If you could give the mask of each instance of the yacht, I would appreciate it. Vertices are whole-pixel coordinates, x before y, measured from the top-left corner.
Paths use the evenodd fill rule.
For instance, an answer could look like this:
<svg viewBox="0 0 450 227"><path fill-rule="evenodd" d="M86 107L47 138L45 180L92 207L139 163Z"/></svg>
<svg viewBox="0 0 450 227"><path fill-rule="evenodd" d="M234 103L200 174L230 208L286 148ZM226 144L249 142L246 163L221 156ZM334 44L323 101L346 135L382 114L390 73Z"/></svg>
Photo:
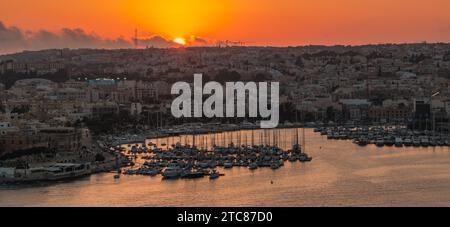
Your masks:
<svg viewBox="0 0 450 227"><path fill-rule="evenodd" d="M333 139L340 139L340 135L339 132L335 132L334 134L333 132Z"/></svg>
<svg viewBox="0 0 450 227"><path fill-rule="evenodd" d="M138 172L139 174L151 176L155 176L159 173L161 169L160 168L156 163L148 162L147 161L143 164L143 168L139 169Z"/></svg>
<svg viewBox="0 0 450 227"><path fill-rule="evenodd" d="M148 171L148 175L153 177L154 176L158 175L159 171L158 169L152 169Z"/></svg>
<svg viewBox="0 0 450 227"><path fill-rule="evenodd" d="M423 137L420 141L421 146L426 147L428 147L430 144L429 139L427 137Z"/></svg>
<svg viewBox="0 0 450 227"><path fill-rule="evenodd" d="M59 163L61 164L56 164L51 166L46 169L46 174L45 172L46 177L43 179L53 181L58 180L62 180L80 177L85 176L91 173L91 171L90 164L77 164L63 163Z"/></svg>
<svg viewBox="0 0 450 227"><path fill-rule="evenodd" d="M395 140L394 139L390 137L386 137L384 140L386 146L393 146L395 144Z"/></svg>
<svg viewBox="0 0 450 227"><path fill-rule="evenodd" d="M384 142L385 141L381 138L377 139L375 142L376 146L381 147L385 145Z"/></svg>
<svg viewBox="0 0 450 227"><path fill-rule="evenodd" d="M171 163L168 167L166 167L164 171L162 173L163 178L166 179L175 179L180 177L183 171L182 170L178 164Z"/></svg>
<svg viewBox="0 0 450 227"><path fill-rule="evenodd" d="M220 177L220 175L217 171L213 171L213 173L212 171L209 177L212 181L213 180L216 179Z"/></svg>
<svg viewBox="0 0 450 227"><path fill-rule="evenodd" d="M421 144L421 140L418 138L413 138L413 146L415 147L419 147Z"/></svg>
<svg viewBox="0 0 450 227"><path fill-rule="evenodd" d="M272 163L271 165L271 169L275 170L280 168L280 164L278 163Z"/></svg>
<svg viewBox="0 0 450 227"><path fill-rule="evenodd" d="M92 171L89 163L81 164L63 163L59 163L46 167L41 167L26 169L24 174L15 175L16 168L10 168L10 171L15 174L8 176L0 176L0 184L3 182L28 182L51 181L55 181L68 180L77 178L89 175Z"/></svg>
<svg viewBox="0 0 450 227"><path fill-rule="evenodd" d="M450 140L445 140L444 143L446 146L450 146Z"/></svg>
<svg viewBox="0 0 450 227"><path fill-rule="evenodd" d="M308 162L312 161L312 158L307 155L308 154L302 153L300 155L299 153L298 160L301 162Z"/></svg>
<svg viewBox="0 0 450 227"><path fill-rule="evenodd" d="M349 139L348 138L348 134L345 132L341 132L338 137L338 139L343 140Z"/></svg>
<svg viewBox="0 0 450 227"><path fill-rule="evenodd" d="M233 168L233 163L229 161L228 161L224 163L224 168L227 169Z"/></svg>
<svg viewBox="0 0 450 227"><path fill-rule="evenodd" d="M395 146L398 147L402 147L403 145L403 139L399 137L395 138Z"/></svg>
<svg viewBox="0 0 450 227"><path fill-rule="evenodd" d="M191 179L201 178L205 176L205 172L203 171L189 169L187 170L182 171L181 176L182 178Z"/></svg>
<svg viewBox="0 0 450 227"><path fill-rule="evenodd" d="M430 142L430 146L434 147L437 146L438 146L438 145L437 141L433 140L430 140L429 144Z"/></svg>
<svg viewBox="0 0 450 227"><path fill-rule="evenodd" d="M296 126L292 123L288 121L284 121L286 122L284 124L286 128L292 128Z"/></svg>
<svg viewBox="0 0 450 227"><path fill-rule="evenodd" d="M209 164L209 168L212 168L213 169L217 167L218 163L216 161L213 161L209 162L208 166Z"/></svg>
<svg viewBox="0 0 450 227"><path fill-rule="evenodd" d="M334 139L334 136L332 132L329 132L327 135L327 139L329 140Z"/></svg>
<svg viewBox="0 0 450 227"><path fill-rule="evenodd" d="M201 168L205 169L210 167L209 163L205 162L203 162L199 164L200 168Z"/></svg>
<svg viewBox="0 0 450 227"><path fill-rule="evenodd" d="M287 159L291 162L296 162L297 161L297 157L294 155L292 155Z"/></svg>
<svg viewBox="0 0 450 227"><path fill-rule="evenodd" d="M254 162L250 163L248 168L251 170L254 170L258 168L258 164Z"/></svg>
<svg viewBox="0 0 450 227"><path fill-rule="evenodd" d="M256 126L254 124L247 121L243 121L245 122L242 122L241 127L243 129L252 129Z"/></svg>
<svg viewBox="0 0 450 227"><path fill-rule="evenodd" d="M357 144L360 146L366 146L369 142L367 138L363 137L361 137L361 138L357 140Z"/></svg>
<svg viewBox="0 0 450 227"><path fill-rule="evenodd" d="M410 138L406 138L403 142L404 145L408 147L413 145L411 144L413 143L411 139Z"/></svg>

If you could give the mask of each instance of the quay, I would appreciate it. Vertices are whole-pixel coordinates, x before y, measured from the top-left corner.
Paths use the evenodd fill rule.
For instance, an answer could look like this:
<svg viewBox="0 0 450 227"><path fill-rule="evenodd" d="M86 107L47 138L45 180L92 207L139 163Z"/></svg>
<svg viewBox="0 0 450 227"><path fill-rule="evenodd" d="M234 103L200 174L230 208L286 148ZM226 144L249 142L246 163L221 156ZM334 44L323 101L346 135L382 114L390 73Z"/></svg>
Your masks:
<svg viewBox="0 0 450 227"><path fill-rule="evenodd" d="M381 147L385 146L406 147L414 146L415 147L425 147L446 146L450 146L450 135L441 133L437 133L433 131L421 131L408 129L405 127L385 127L374 126L370 127L319 127L314 129L315 132L327 137L330 140L351 140L356 144L363 146L371 144Z"/></svg>

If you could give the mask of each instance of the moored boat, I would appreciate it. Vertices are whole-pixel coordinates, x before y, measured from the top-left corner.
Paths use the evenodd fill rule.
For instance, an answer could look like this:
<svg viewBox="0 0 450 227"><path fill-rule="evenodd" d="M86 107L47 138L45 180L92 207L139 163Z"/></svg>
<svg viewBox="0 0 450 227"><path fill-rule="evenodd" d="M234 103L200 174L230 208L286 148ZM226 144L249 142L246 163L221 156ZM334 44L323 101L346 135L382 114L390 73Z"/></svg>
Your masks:
<svg viewBox="0 0 450 227"><path fill-rule="evenodd" d="M413 138L413 145L414 147L418 147L421 146L421 140L417 138Z"/></svg>
<svg viewBox="0 0 450 227"><path fill-rule="evenodd" d="M356 143L360 146L364 146L368 145L369 142L367 138L363 137L362 137L358 139Z"/></svg>
<svg viewBox="0 0 450 227"><path fill-rule="evenodd" d="M181 177L181 175L183 171L178 164L169 164L169 165L162 173L163 178L166 179L175 179Z"/></svg>
<svg viewBox="0 0 450 227"><path fill-rule="evenodd" d="M398 147L402 147L403 145L403 139L399 137L396 137L395 140L395 146Z"/></svg>
<svg viewBox="0 0 450 227"><path fill-rule="evenodd" d="M383 147L385 144L384 140L381 138L377 139L375 142L376 146L381 147Z"/></svg>
<svg viewBox="0 0 450 227"><path fill-rule="evenodd" d="M69 180L79 178L89 175L93 172L89 163L78 164L72 163L58 163L47 167L41 167L25 169L7 168L3 168L3 172L0 178L0 183L5 182L18 183L48 181L54 181Z"/></svg>
<svg viewBox="0 0 450 227"><path fill-rule="evenodd" d="M254 162L253 162L249 164L248 168L251 170L256 170L258 168L258 164Z"/></svg>
<svg viewBox="0 0 450 227"><path fill-rule="evenodd" d="M404 146L408 146L406 147L412 146L412 140L410 138L406 138L403 142Z"/></svg>
<svg viewBox="0 0 450 227"><path fill-rule="evenodd" d="M424 147L428 147L430 144L429 139L427 137L423 137L422 139L421 137L420 144L420 145Z"/></svg>
<svg viewBox="0 0 450 227"><path fill-rule="evenodd" d="M213 180L213 179L217 179L222 175L216 171L212 171L214 172L211 172L209 178Z"/></svg>

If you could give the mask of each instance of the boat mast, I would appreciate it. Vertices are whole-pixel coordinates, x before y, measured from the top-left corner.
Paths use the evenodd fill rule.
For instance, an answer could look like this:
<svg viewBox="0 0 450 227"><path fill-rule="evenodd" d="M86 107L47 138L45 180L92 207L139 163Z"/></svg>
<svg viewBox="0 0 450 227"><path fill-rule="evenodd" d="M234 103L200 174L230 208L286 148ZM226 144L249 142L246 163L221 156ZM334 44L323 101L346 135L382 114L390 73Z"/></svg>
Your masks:
<svg viewBox="0 0 450 227"><path fill-rule="evenodd" d="M251 134L252 132L252 136L251 140L252 148L254 145L254 131L252 128Z"/></svg>
<svg viewBox="0 0 450 227"><path fill-rule="evenodd" d="M306 152L306 147L305 132L305 128L303 128L302 131L302 141L303 139L302 144L302 149L303 147L302 151L305 152Z"/></svg>

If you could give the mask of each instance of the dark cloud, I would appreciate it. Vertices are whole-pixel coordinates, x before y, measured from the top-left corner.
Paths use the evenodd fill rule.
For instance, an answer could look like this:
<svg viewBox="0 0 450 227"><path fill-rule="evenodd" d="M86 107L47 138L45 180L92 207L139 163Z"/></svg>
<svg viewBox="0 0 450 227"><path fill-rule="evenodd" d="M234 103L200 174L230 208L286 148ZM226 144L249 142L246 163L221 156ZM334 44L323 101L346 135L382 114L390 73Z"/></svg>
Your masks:
<svg viewBox="0 0 450 227"><path fill-rule="evenodd" d="M199 37L195 37L194 42L196 43L194 44L203 45L207 45L208 43L209 42L205 39Z"/></svg>
<svg viewBox="0 0 450 227"><path fill-rule="evenodd" d="M32 31L25 31L13 26L9 27L5 26L0 20L0 54L19 52L25 50L37 50L59 48L102 48L106 49L129 48L135 47L132 39L128 39L121 37L114 39L105 39L94 33L90 33L78 28L74 29L68 28L64 28L57 32L51 32L46 30ZM160 36L156 35L148 38L139 38L138 43L139 47L169 48L179 46L172 41ZM200 37L192 36L188 43L191 46L203 46L208 45L208 41Z"/></svg>
<svg viewBox="0 0 450 227"><path fill-rule="evenodd" d="M93 33L88 33L81 29L75 29L65 28L56 33L44 30L34 32L30 31L24 31L16 27L6 27L0 20L0 54L16 52L27 50L35 50L55 48L104 48L108 49L119 48L129 48L133 46L132 43L124 38L110 39L105 39Z"/></svg>
<svg viewBox="0 0 450 227"><path fill-rule="evenodd" d="M152 36L154 37L146 38L142 38L138 40L138 42L139 46L148 47L164 48L168 48L175 47L176 45L175 43L160 36Z"/></svg>
<svg viewBox="0 0 450 227"><path fill-rule="evenodd" d="M0 53L5 52L7 52L13 50L19 46L23 46L25 43L25 38L23 33L18 28L14 27L6 27L0 20Z"/></svg>
<svg viewBox="0 0 450 227"><path fill-rule="evenodd" d="M161 36L156 35L149 38L142 38L138 40L139 42L139 46L142 47L148 47L167 48L178 47L179 45L171 40L165 39L165 38ZM191 36L190 38L186 38L187 45L190 46L205 46L209 45L209 42L205 39L195 36Z"/></svg>

